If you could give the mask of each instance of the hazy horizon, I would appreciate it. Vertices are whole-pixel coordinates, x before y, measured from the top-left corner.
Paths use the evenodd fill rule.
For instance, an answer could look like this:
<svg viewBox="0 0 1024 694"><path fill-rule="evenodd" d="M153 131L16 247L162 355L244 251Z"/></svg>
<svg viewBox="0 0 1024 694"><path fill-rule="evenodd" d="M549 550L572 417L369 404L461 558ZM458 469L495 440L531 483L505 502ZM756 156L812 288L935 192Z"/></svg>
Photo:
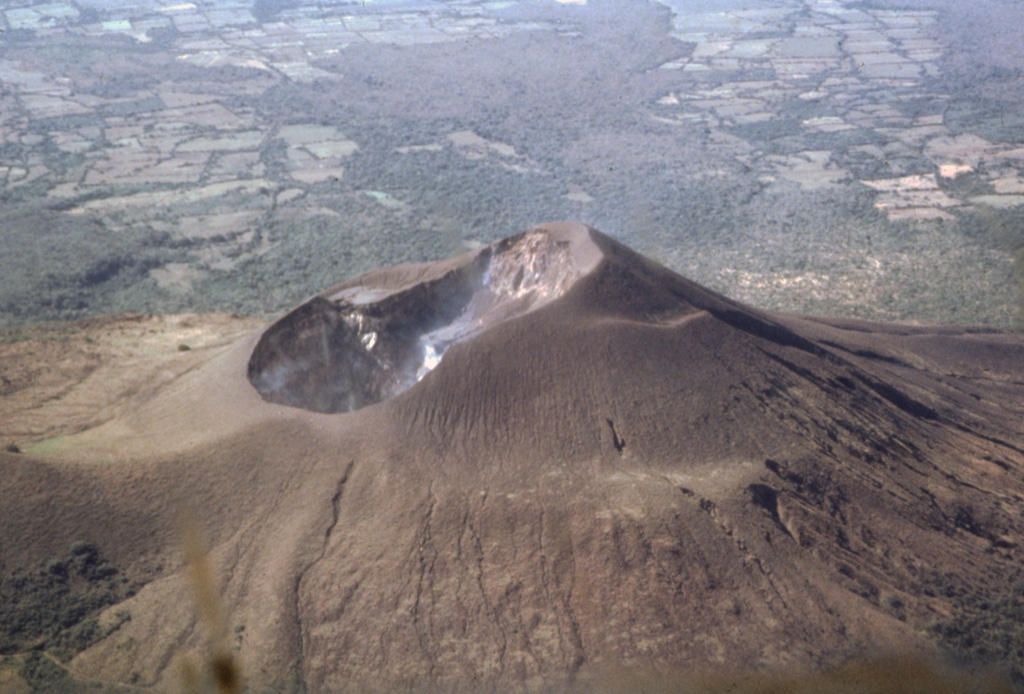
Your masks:
<svg viewBox="0 0 1024 694"><path fill-rule="evenodd" d="M53 0L0 9L0 129L0 190L7 212L0 224L0 325L121 312L229 311L268 316L339 280L379 266L441 258L542 222L568 218L594 225L700 283L756 306L836 316L967 323L1021 329L1024 228L1024 55L1015 38L1021 7L996 1L963 7L949 0L843 2L839 0L494 1L254 2L117 2Z"/></svg>

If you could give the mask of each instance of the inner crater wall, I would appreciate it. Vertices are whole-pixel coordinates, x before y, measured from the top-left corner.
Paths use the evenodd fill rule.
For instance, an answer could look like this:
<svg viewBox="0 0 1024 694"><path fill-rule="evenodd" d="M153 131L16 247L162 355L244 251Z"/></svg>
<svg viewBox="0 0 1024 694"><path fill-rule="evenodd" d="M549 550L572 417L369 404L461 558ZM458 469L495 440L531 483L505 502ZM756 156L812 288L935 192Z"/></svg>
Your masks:
<svg viewBox="0 0 1024 694"><path fill-rule="evenodd" d="M372 292L376 299L365 303L343 297L360 295L357 286L330 299L318 295L284 316L263 334L248 363L248 379L266 401L326 413L349 412L380 402L410 388L438 364L448 346L468 338L501 321L511 319L562 295L579 275L572 261L568 241L559 240L542 230L532 230L484 248L465 263L441 275L391 293Z"/></svg>

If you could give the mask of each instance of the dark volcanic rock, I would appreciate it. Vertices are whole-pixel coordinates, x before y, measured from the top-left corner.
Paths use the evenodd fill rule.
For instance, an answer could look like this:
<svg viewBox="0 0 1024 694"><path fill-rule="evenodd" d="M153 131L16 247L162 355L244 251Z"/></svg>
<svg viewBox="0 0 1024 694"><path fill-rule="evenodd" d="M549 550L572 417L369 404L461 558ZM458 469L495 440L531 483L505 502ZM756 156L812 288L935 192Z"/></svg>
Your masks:
<svg viewBox="0 0 1024 694"><path fill-rule="evenodd" d="M965 614L966 596L1006 594L1024 556L1024 337L971 328L834 321L757 311L702 288L583 225L554 223L446 262L381 270L346 282L310 300L263 332L196 369L90 440L117 447L128 482L107 471L113 517L121 518L172 489L195 496L224 571L228 614L245 629L237 644L253 682L273 682L297 672L310 691L539 689L613 666L666 667L813 665L874 649L929 649L934 625ZM186 582L176 568L126 602L133 620L75 659L76 671L106 679L130 679L129 661L144 683L167 677L175 651L198 644L194 617L166 613L167 600L187 600ZM25 501L33 464L19 457L17 482L0 499L20 509L19 527L43 537L54 530ZM105 498L98 485L50 504L52 511ZM60 475L67 461L47 463L49 489ZM163 450L136 432L162 432ZM150 528L169 510L150 509Z"/></svg>

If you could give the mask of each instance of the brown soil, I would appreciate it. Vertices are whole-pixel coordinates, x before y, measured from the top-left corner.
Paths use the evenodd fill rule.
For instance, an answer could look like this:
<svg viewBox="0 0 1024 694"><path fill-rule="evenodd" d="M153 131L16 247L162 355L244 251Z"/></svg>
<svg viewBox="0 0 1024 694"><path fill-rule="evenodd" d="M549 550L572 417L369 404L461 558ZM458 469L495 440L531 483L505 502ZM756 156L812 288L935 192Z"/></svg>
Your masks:
<svg viewBox="0 0 1024 694"><path fill-rule="evenodd" d="M310 299L317 311L289 315L261 334L252 323L221 317L118 319L82 326L65 342L42 335L3 347L16 357L2 367L14 398L3 397L5 436L26 444L27 454L1 454L0 537L6 570L30 570L77 538L91 542L143 588L108 611L129 610L132 619L72 659L70 669L84 678L149 685L173 683L179 660L203 645L182 562L175 520L186 505L207 531L243 670L251 684L280 684L296 671L311 691L540 689L614 667L811 666L869 652L933 649L926 625L955 615L963 591L1005 588L1024 557L1024 337L972 328L831 321L757 311L699 287L583 225L553 224L443 263L370 273ZM339 385L321 361L358 348L378 383L409 353L408 322L389 319L442 294L481 309L482 323L470 331L457 311L432 314L415 335L451 338L436 369L346 409ZM270 364L300 384L288 406L254 387ZM493 269L514 256L528 269L500 281L466 268L486 260ZM566 271L541 271L555 248ZM177 337L184 320L209 340ZM372 341L356 314L377 319ZM452 278L471 278L456 292L441 291ZM61 367L39 370L37 355ZM320 398L316 383L335 394Z"/></svg>
<svg viewBox="0 0 1024 694"><path fill-rule="evenodd" d="M128 314L77 321L6 329L0 332L0 443L25 449L41 440L93 427L110 419L133 400L144 398L165 381L206 360L211 350L262 326L262 320L217 314L197 314L153 316Z"/></svg>

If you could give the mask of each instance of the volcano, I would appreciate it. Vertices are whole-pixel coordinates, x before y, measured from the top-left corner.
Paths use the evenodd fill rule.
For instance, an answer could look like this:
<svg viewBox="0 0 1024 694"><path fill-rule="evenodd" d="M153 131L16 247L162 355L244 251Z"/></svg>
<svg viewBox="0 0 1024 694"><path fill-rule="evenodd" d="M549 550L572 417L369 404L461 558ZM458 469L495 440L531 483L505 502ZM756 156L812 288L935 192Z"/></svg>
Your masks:
<svg viewBox="0 0 1024 694"><path fill-rule="evenodd" d="M203 645L174 520L185 502L208 534L235 649L248 683L315 692L542 689L557 687L604 668L818 665L869 652L936 650L937 638L974 618L1016 589L1024 552L1024 337L985 329L802 317L754 309L694 284L586 225L555 222L448 260L375 271L329 288L256 333L186 354L184 366L155 374L149 386L126 394L107 420L29 454L1 453L0 544L8 576L35 577L74 540L85 542L132 589L91 613L97 628L67 659L68 670L81 680L173 688L179 660ZM8 652L31 647L16 636Z"/></svg>

